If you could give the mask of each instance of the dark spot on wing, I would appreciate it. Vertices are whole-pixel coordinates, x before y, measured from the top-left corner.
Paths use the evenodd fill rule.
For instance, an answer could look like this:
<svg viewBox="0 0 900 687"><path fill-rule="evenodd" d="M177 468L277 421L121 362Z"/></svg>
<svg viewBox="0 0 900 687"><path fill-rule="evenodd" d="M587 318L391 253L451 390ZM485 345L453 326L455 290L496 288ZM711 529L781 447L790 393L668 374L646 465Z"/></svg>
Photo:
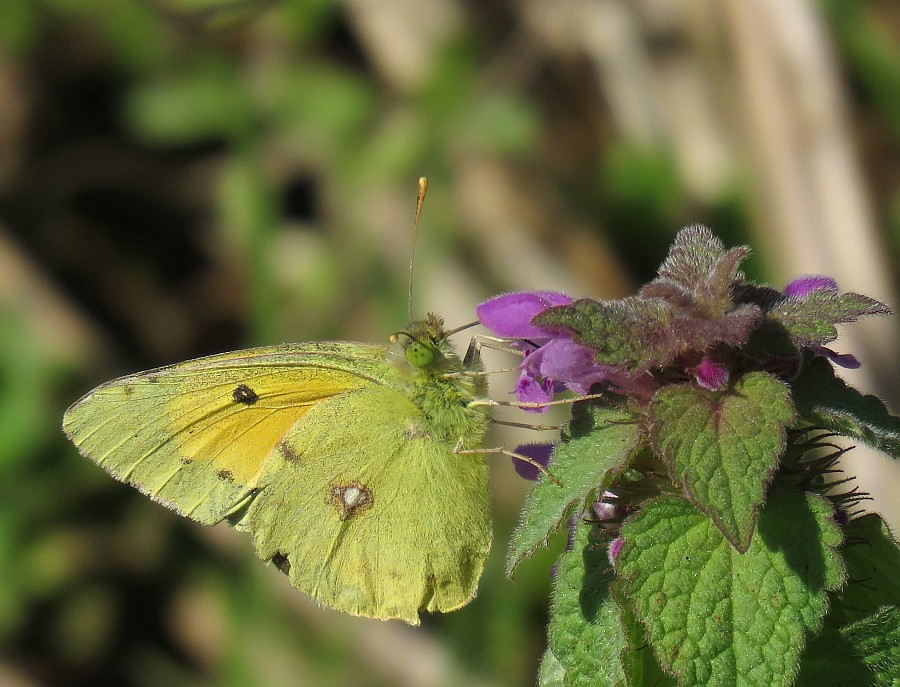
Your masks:
<svg viewBox="0 0 900 687"><path fill-rule="evenodd" d="M292 463L300 463L303 457L302 453L298 452L290 443L284 441L279 444L279 448L285 460Z"/></svg>
<svg viewBox="0 0 900 687"><path fill-rule="evenodd" d="M340 520L345 521L371 508L373 504L373 497L369 488L357 481L343 484L332 484L326 501L338 508Z"/></svg>
<svg viewBox="0 0 900 687"><path fill-rule="evenodd" d="M234 478L233 472L229 470L225 469L219 469L216 474L222 480L231 482Z"/></svg>
<svg viewBox="0 0 900 687"><path fill-rule="evenodd" d="M245 384L241 384L233 390L233 398L235 402L242 403L248 405L252 405L258 401L259 397L254 390Z"/></svg>
<svg viewBox="0 0 900 687"><path fill-rule="evenodd" d="M126 396L130 396L134 394L134 387L129 384L125 386L124 385L123 390Z"/></svg>
<svg viewBox="0 0 900 687"><path fill-rule="evenodd" d="M159 376L160 368L153 368L155 369L146 370L138 372L132 376L137 377L145 378L148 382L153 383L159 383Z"/></svg>
<svg viewBox="0 0 900 687"><path fill-rule="evenodd" d="M192 463L193 462L191 458L184 456L180 457L180 462L184 465L188 465Z"/></svg>
<svg viewBox="0 0 900 687"><path fill-rule="evenodd" d="M291 564L287 556L277 551L271 559L272 564L282 572L287 575L290 574Z"/></svg>

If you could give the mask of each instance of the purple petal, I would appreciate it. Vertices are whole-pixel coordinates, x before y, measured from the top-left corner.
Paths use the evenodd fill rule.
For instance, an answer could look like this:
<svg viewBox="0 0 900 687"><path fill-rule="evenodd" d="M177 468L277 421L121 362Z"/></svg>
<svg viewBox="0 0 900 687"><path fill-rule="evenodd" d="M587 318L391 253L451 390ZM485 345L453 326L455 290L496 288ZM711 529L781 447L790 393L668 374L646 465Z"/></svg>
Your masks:
<svg viewBox="0 0 900 687"><path fill-rule="evenodd" d="M552 379L556 384L556 392L560 391L560 384L578 394L584 395L589 393L593 384L605 383L623 390L636 393L653 392L660 386L652 376L644 374L634 374L622 368L595 363L595 351L568 339L561 338L552 340L527 357L522 367L535 377Z"/></svg>
<svg viewBox="0 0 900 687"><path fill-rule="evenodd" d="M702 388L711 391L718 391L724 388L728 383L730 376L729 370L724 364L708 357L704 357L698 365L688 371L693 374L698 385Z"/></svg>
<svg viewBox="0 0 900 687"><path fill-rule="evenodd" d="M828 290L837 291L838 287L836 281L829 277L822 275L808 275L796 279L792 281L784 288L784 295L796 298L803 298L807 296L811 293L818 290Z"/></svg>
<svg viewBox="0 0 900 687"><path fill-rule="evenodd" d="M561 382L577 393L586 394L594 383L605 381L609 378L614 368L599 364L594 361L595 352L591 349L567 339L553 339L529 357L526 362L531 370L536 371L537 376L548 378Z"/></svg>
<svg viewBox="0 0 900 687"><path fill-rule="evenodd" d="M618 513L617 505L602 501L598 501L592 504L592 509L596 518L602 521L614 519Z"/></svg>
<svg viewBox="0 0 900 687"><path fill-rule="evenodd" d="M827 347L821 346L813 346L812 349L815 354L827 358L839 366L849 369L858 369L862 364L851 354L840 354Z"/></svg>
<svg viewBox="0 0 900 687"><path fill-rule="evenodd" d="M545 379L541 381L524 369L516 385L515 393L518 401L524 403L546 403L552 401L553 397L555 391L553 381L549 379ZM529 412L547 412L547 407L541 408L523 408Z"/></svg>
<svg viewBox="0 0 900 687"><path fill-rule="evenodd" d="M550 291L539 291L535 292L518 292L495 297L478 305L476 309L479 318L483 325L501 337L530 339L539 338L550 338L552 334L532 325L531 321L533 317L550 307L569 304L574 300L562 293Z"/></svg>
<svg viewBox="0 0 900 687"><path fill-rule="evenodd" d="M528 457L545 467L551 462L556 444L529 444L521 445L515 449L515 453ZM533 465L524 461L513 458L514 467L517 473L522 477L532 481L537 480L541 473L539 469Z"/></svg>
<svg viewBox="0 0 900 687"><path fill-rule="evenodd" d="M624 544L624 539L620 536L611 541L608 548L608 556L611 564L615 566L618 557Z"/></svg>

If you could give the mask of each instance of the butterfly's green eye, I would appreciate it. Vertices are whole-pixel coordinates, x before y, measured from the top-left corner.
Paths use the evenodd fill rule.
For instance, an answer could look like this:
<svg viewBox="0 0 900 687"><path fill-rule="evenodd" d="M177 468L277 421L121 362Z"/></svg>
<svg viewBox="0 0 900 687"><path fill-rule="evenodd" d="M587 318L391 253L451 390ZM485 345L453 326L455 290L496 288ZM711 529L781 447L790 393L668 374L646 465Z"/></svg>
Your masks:
<svg viewBox="0 0 900 687"><path fill-rule="evenodd" d="M435 346L429 342L417 341L413 341L405 350L406 357L410 364L417 368L423 369L432 365L439 352Z"/></svg>

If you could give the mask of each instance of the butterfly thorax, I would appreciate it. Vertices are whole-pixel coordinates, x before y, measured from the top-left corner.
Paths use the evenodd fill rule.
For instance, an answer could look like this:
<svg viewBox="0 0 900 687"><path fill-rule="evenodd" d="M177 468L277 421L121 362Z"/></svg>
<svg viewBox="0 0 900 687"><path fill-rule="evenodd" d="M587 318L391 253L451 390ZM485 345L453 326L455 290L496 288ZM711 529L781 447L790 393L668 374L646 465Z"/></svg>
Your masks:
<svg viewBox="0 0 900 687"><path fill-rule="evenodd" d="M430 313L425 319L412 322L401 334L405 360L400 363L407 387L408 398L423 412L422 430L437 439L454 443L461 440L460 448L470 448L481 444L487 423L486 412L480 407L470 407L469 402L486 396L487 384L480 359L476 356L465 366L446 336L442 319Z"/></svg>

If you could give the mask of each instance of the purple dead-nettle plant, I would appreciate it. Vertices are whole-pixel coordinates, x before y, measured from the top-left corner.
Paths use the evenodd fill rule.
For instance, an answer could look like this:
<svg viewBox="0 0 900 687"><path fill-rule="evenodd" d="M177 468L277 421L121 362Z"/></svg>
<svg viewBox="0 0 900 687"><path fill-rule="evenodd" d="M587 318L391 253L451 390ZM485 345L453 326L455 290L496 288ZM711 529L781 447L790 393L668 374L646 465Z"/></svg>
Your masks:
<svg viewBox="0 0 900 687"><path fill-rule="evenodd" d="M601 383L632 390L649 390L652 380L633 374L618 366L596 363L594 350L575 341L566 332L557 332L533 324L533 318L553 307L572 304L573 299L564 294L551 291L509 293L496 297L478 306L477 313L481 322L499 336L512 340L512 344L523 352L524 358L515 391L518 400L522 402L541 403L551 401L555 394L567 389L582 395L587 395L592 385ZM541 412L546 408L528 409Z"/></svg>
<svg viewBox="0 0 900 687"><path fill-rule="evenodd" d="M876 398L858 392L835 375L834 366L858 367L857 358L830 348L839 326L865 315L890 315L889 307L869 297L841 290L826 276L802 276L781 290L748 282L739 268L750 249L728 248L704 226L692 226L680 231L656 278L632 296L616 300L577 299L552 291L505 294L479 305L480 322L524 354L515 393L519 403L546 403L565 391L573 399L572 416L556 445L529 445L517 449L544 467L554 479L519 461L523 475L536 480L507 555L509 573L569 522L569 544L556 566L548 645L541 671L541 685L900 685L900 550L880 517L861 508L868 496L852 485L852 462L845 439L862 442L900 458L900 421Z"/></svg>

